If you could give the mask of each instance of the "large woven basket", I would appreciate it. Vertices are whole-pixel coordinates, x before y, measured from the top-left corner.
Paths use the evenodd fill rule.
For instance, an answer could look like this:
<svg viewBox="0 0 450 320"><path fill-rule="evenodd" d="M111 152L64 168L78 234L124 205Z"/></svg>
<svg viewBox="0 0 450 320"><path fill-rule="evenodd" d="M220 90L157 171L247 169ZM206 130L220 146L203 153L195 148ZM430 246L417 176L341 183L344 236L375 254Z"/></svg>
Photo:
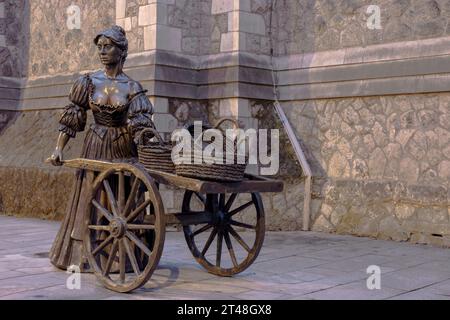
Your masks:
<svg viewBox="0 0 450 320"><path fill-rule="evenodd" d="M145 128L141 133L139 137L137 149L139 162L144 165L145 168L151 170L156 170L165 172L170 173L175 173L175 167L171 157L172 149L172 144L164 141L160 135L155 129L151 128ZM150 133L159 141L154 142L150 142L146 135Z"/></svg>
<svg viewBox="0 0 450 320"><path fill-rule="evenodd" d="M223 163L212 163L214 162L212 157L208 158L201 154L199 155L194 152L191 155L191 163L181 163L175 162L176 173L180 176L189 177L198 179L225 182L239 182L243 180L248 161L248 156L244 155L242 158L244 159L244 163L238 163L238 158L237 147L234 141L231 141L223 134L225 146L232 144L231 148L226 150L232 149L233 153L228 155L228 159L233 159L233 163L227 163L227 153L223 152ZM239 128L238 122L232 118L221 118L214 127L214 129L220 129L221 124L227 121L234 123L235 130ZM203 147L201 144L203 134L195 140L192 138L193 146L200 146L203 151Z"/></svg>

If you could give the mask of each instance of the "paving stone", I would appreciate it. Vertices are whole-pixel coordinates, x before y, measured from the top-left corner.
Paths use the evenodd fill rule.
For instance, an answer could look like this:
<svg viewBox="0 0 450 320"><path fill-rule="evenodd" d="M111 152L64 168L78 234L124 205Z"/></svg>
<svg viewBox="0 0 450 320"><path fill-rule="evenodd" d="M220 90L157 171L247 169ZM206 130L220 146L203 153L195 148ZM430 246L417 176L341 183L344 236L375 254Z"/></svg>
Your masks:
<svg viewBox="0 0 450 320"><path fill-rule="evenodd" d="M380 255L367 254L362 256L341 260L334 262L330 262L321 266L324 268L338 270L346 270L347 272L356 271L366 270L369 266L373 265L382 266L384 262L392 261L396 258L392 257L384 256Z"/></svg>
<svg viewBox="0 0 450 320"><path fill-rule="evenodd" d="M358 249L351 247L337 247L339 248L328 249L309 252L300 253L299 255L304 256L302 257L321 258L319 259L334 261L343 260L360 256L367 254L367 249L362 248Z"/></svg>
<svg viewBox="0 0 450 320"><path fill-rule="evenodd" d="M431 290L436 293L445 295L449 297L450 299L450 280L446 280L448 281L441 282L437 284L431 286L427 288L427 289Z"/></svg>
<svg viewBox="0 0 450 320"><path fill-rule="evenodd" d="M439 294L431 290L425 289L420 289L422 290L418 290L410 292L409 292L392 297L388 300L450 300L450 295Z"/></svg>
<svg viewBox="0 0 450 320"><path fill-rule="evenodd" d="M237 298L237 299L250 300L274 300L283 298L286 295L282 293L278 293L263 291L259 291L253 290L255 291L249 291L235 295L233 296Z"/></svg>
<svg viewBox="0 0 450 320"><path fill-rule="evenodd" d="M381 281L382 285L390 288L399 289L407 291L415 290L419 289L439 283L450 279L450 276L448 272L443 272L437 271L433 269L426 269L418 267L415 267L397 271L396 271L384 276L382 276Z"/></svg>
<svg viewBox="0 0 450 320"><path fill-rule="evenodd" d="M152 277L146 285L130 294L123 295L104 289L93 274L81 274L81 290L69 290L66 285L69 274L53 267L46 257L58 228L58 223L33 219L20 219L0 216L0 284L0 299L109 299L113 300L179 299L211 300L256 299L262 300L285 299L444 299L450 299L450 270L448 266L449 250L434 247L327 234L298 232L268 232L261 254L254 264L242 273L231 278L218 277L208 273L194 260L185 243L184 236L181 232L167 232L164 254ZM366 284L368 276L366 269L373 264L381 266L381 290L368 290Z"/></svg>
<svg viewBox="0 0 450 320"><path fill-rule="evenodd" d="M255 262L253 269L271 273L283 273L287 272L298 271L304 268L318 266L326 263L326 260L322 260L310 258L306 258L294 256L290 257L284 258L262 262Z"/></svg>
<svg viewBox="0 0 450 320"><path fill-rule="evenodd" d="M388 288L383 288L379 290L371 290L367 289L365 281L363 282L356 282L348 284L337 286L333 288L327 290L323 290L313 293L309 294L304 297L315 299L328 300L348 300L385 299L401 294L404 291Z"/></svg>

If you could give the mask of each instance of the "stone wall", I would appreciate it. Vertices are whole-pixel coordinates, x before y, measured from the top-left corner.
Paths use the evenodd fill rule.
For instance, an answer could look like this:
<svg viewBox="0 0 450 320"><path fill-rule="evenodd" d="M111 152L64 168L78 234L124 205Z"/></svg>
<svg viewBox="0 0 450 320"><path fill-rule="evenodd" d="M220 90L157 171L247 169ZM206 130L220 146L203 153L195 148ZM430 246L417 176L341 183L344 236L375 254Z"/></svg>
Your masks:
<svg viewBox="0 0 450 320"><path fill-rule="evenodd" d="M18 112L0 110L0 134L1 134L12 124L19 114Z"/></svg>
<svg viewBox="0 0 450 320"><path fill-rule="evenodd" d="M29 16L29 3L25 0L2 0L0 3L0 76L7 77L23 77L26 75L28 64L28 54Z"/></svg>
<svg viewBox="0 0 450 320"><path fill-rule="evenodd" d="M316 178L313 211L314 218L313 229L322 231L344 233L390 239L450 245L450 225L450 94L418 95L334 99L285 103L284 107L299 137L304 143Z"/></svg>
<svg viewBox="0 0 450 320"><path fill-rule="evenodd" d="M449 34L448 22L450 18L450 6L447 0L343 0L339 1L329 0L277 0L273 16L273 36L276 40L275 55L283 55L332 50L349 47L357 47L385 43L439 37ZM378 5L381 10L381 30L370 30L367 26L367 20L370 15L366 12L369 5ZM270 6L271 0L252 0L252 9L264 16L268 30L270 18Z"/></svg>
<svg viewBox="0 0 450 320"><path fill-rule="evenodd" d="M237 118L242 128L281 129L281 167L278 176L286 182L284 193L263 195L268 230L298 230L302 228L304 183L300 166L273 108L273 80L277 81L281 102L311 165L313 173L312 226L313 230L444 245L450 245L449 215L450 179L450 97L447 92L450 85L449 40L447 28L450 8L446 0L357 1L349 0L277 0L272 13L272 0L133 0L77 1L82 13L81 30L67 30L66 11L70 1L0 1L0 127L0 178L10 183L0 185L0 213L58 219L62 217L71 187L73 171L46 166L43 162L51 153L57 136L57 116L66 102L70 87L79 72L99 68L92 40L96 32L116 23L124 27L130 41L130 53L125 72L143 84L155 106L154 120L159 131L168 139L173 130L196 120L212 123L224 115ZM161 187L162 195L167 211L179 211L183 192L175 188ZM382 30L368 30L366 10L368 4L380 5ZM75 141L71 141L65 154L68 159L79 155L83 137L81 133ZM31 21L22 16L28 2L32 7ZM28 24L31 32L29 59L26 39ZM21 32L7 31L23 20ZM27 77L21 80L1 76ZM270 58L272 45L274 49L275 59ZM248 169L254 174L258 168L254 166Z"/></svg>
<svg viewBox="0 0 450 320"><path fill-rule="evenodd" d="M220 44L220 30L227 29L227 19L211 15L211 6L212 0L116 0L117 10L116 22L129 33L130 53L154 50L157 47L164 50L179 52L194 55L208 54L218 52Z"/></svg>
<svg viewBox="0 0 450 320"><path fill-rule="evenodd" d="M228 22L226 14L212 14L212 0L185 0L183 1L175 1L175 3L167 6L167 19L168 25L182 30L181 34L182 38L181 49L183 53L195 55L201 55L217 53L220 51L220 36L222 32L226 32L228 27Z"/></svg>
<svg viewBox="0 0 450 320"><path fill-rule="evenodd" d="M98 1L84 0L75 2L67 0L62 1L34 0L30 2L32 13L30 23L30 51L28 75L32 77L36 76L53 75L64 73L72 73L100 68L95 46L92 41L96 33L114 24L115 18L115 0ZM72 3L80 6L81 20L81 28L70 30L67 26L67 9Z"/></svg>
<svg viewBox="0 0 450 320"><path fill-rule="evenodd" d="M17 112L0 113L0 118L7 113L12 119L7 127L0 131L0 179L2 183L0 187L0 214L34 217L59 220L63 217L73 182L74 171L63 168L56 168L44 163L51 154L55 146L58 135L58 122L60 110L49 111ZM78 134L77 139L69 142L64 154L65 158L74 158L80 155L84 134Z"/></svg>

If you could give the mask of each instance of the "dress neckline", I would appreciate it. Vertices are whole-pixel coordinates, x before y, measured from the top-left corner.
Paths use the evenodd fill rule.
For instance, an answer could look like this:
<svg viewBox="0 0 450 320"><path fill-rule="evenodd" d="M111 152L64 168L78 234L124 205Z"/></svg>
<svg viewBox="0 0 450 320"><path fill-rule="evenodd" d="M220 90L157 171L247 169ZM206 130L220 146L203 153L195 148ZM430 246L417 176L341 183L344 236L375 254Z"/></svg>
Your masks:
<svg viewBox="0 0 450 320"><path fill-rule="evenodd" d="M128 94L128 100L126 103L122 104L113 105L105 104L98 103L94 101L92 97L96 88L89 73L86 75L88 82L88 94L89 102L91 103L103 111L109 112L110 113L114 112L118 110L121 110L129 106L134 99L141 95L145 95L148 91L149 90L143 90L139 91L132 95Z"/></svg>
<svg viewBox="0 0 450 320"><path fill-rule="evenodd" d="M128 106L131 101L132 100L128 98L128 99L127 103L121 104L112 105L108 104L103 104L95 102L92 98L95 91L95 86L89 73L87 76L89 89L88 87L88 94L89 102L98 107L104 111L112 112L123 109L124 108Z"/></svg>

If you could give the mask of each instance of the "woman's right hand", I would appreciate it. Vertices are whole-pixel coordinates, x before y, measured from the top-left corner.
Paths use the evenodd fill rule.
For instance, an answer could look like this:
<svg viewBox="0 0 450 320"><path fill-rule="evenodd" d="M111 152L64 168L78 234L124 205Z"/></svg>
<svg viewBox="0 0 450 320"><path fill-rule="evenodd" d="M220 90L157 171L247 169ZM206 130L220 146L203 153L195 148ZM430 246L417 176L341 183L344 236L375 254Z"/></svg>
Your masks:
<svg viewBox="0 0 450 320"><path fill-rule="evenodd" d="M55 166L61 166L64 164L62 163L63 157L62 150L58 149L55 149L55 150L51 156L50 158L50 162Z"/></svg>

